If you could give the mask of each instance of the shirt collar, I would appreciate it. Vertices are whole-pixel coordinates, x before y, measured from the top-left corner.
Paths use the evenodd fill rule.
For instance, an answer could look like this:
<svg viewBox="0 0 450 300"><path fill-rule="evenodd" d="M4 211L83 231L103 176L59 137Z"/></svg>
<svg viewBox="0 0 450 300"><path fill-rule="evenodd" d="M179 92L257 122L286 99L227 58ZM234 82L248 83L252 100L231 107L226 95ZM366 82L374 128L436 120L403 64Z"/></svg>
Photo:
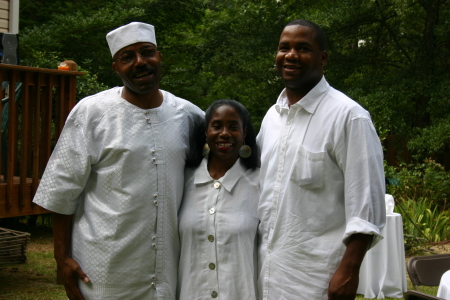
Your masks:
<svg viewBox="0 0 450 300"><path fill-rule="evenodd" d="M322 78L316 86L312 89L301 99L296 103L291 106L291 108L301 107L308 112L312 114L314 113L320 101L329 91L330 87L324 76ZM282 110L289 110L287 95L286 94L286 89L283 90L277 100L275 107L276 111L281 114Z"/></svg>
<svg viewBox="0 0 450 300"><path fill-rule="evenodd" d="M207 162L209 158L205 157L199 166L195 171L194 176L194 184L202 184L214 181L220 182L225 189L230 193L234 186L240 178L246 171L245 167L241 163L239 158L234 165L225 173L225 175L217 180L214 180L210 175L207 169Z"/></svg>

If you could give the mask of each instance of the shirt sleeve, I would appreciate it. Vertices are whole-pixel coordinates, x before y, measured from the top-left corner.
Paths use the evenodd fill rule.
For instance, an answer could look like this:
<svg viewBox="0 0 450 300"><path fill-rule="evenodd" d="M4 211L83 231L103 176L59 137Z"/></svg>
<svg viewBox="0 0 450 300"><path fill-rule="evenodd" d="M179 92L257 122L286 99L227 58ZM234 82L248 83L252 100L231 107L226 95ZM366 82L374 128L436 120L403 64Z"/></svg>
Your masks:
<svg viewBox="0 0 450 300"><path fill-rule="evenodd" d="M190 142L188 157L187 155L187 160L186 164L188 167L197 166L203 158L202 153L202 149L204 144L206 140L205 135L204 116L204 112L200 109L198 107L194 107L191 112L190 116L189 144Z"/></svg>
<svg viewBox="0 0 450 300"><path fill-rule="evenodd" d="M359 233L373 235L374 237L371 247L377 244L382 238L381 231L385 224L386 214L384 199L385 195L385 190L382 147L374 127L370 119L366 117L355 117L349 121L346 127L346 144L341 163L342 163L345 180L345 197L346 229L343 238L343 243L347 245L348 239L351 235Z"/></svg>
<svg viewBox="0 0 450 300"><path fill-rule="evenodd" d="M76 122L72 113L66 123L54 150L47 165L35 196L33 202L51 211L67 215L74 214L78 206L80 195L84 189L85 185L90 174L91 169L86 140L81 127Z"/></svg>

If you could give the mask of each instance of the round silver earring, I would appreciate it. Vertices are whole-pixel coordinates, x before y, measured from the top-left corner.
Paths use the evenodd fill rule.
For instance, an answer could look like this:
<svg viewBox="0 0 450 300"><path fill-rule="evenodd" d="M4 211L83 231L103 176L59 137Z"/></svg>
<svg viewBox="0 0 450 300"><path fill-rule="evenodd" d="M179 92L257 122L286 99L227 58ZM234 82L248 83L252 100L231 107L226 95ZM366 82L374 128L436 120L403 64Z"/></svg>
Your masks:
<svg viewBox="0 0 450 300"><path fill-rule="evenodd" d="M210 147L209 146L207 143L205 143L202 150L202 154L203 156L207 156L208 155L210 151Z"/></svg>
<svg viewBox="0 0 450 300"><path fill-rule="evenodd" d="M247 158L251 155L252 151L250 147L250 146L244 144L239 150L239 156L243 158Z"/></svg>

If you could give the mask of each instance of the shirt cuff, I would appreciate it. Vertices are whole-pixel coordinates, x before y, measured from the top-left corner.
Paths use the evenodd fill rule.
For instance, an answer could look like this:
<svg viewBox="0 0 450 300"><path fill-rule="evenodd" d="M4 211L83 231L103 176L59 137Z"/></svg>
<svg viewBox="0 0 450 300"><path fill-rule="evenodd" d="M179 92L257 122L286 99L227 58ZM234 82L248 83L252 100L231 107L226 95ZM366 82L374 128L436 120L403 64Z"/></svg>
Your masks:
<svg viewBox="0 0 450 300"><path fill-rule="evenodd" d="M375 225L371 223L357 217L352 217L347 223L345 232L342 241L346 246L351 235L360 233L361 234L373 235L373 239L369 249L376 245L380 241L383 239L379 228Z"/></svg>

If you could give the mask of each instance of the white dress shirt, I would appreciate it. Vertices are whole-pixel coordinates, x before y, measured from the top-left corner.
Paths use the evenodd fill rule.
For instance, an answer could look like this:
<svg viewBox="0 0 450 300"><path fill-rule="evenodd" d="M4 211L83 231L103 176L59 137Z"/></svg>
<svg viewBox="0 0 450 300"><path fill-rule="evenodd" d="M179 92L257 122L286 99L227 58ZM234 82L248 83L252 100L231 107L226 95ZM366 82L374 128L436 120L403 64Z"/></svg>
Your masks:
<svg viewBox="0 0 450 300"><path fill-rule="evenodd" d="M381 239L380 232L385 222L383 155L379 139L367 111L345 95L331 87L324 78L304 97L297 103L288 107L285 91L281 93L276 104L268 110L257 139L261 150L261 198L258 209L258 215L261 221L260 228L262 243L260 247L260 272L258 282L260 299L282 300L287 299L327 299L328 284L343 256L346 241L353 233L374 234L373 246Z"/></svg>
<svg viewBox="0 0 450 300"><path fill-rule="evenodd" d="M75 214L73 227L72 244L73 257L90 279L90 283L79 282L80 289L86 299L175 299L179 245L177 215L183 193L185 160L189 157L196 128L203 122L203 111L189 102L162 90L164 100L159 108L142 109L121 98L122 88L114 88L81 100L70 113L62 133L49 161L33 202L47 209L62 214Z"/></svg>
<svg viewBox="0 0 450 300"><path fill-rule="evenodd" d="M185 191L181 208L179 214L179 229L181 244L181 255L178 276L178 291L179 299L188 300L213 299L232 300L249 300L256 299L257 254L257 232L259 221L257 215L257 209L259 197L259 169L253 170L246 170L239 160L232 166L222 178L215 180L211 177L207 169L207 157L196 170L188 169L186 173Z"/></svg>

